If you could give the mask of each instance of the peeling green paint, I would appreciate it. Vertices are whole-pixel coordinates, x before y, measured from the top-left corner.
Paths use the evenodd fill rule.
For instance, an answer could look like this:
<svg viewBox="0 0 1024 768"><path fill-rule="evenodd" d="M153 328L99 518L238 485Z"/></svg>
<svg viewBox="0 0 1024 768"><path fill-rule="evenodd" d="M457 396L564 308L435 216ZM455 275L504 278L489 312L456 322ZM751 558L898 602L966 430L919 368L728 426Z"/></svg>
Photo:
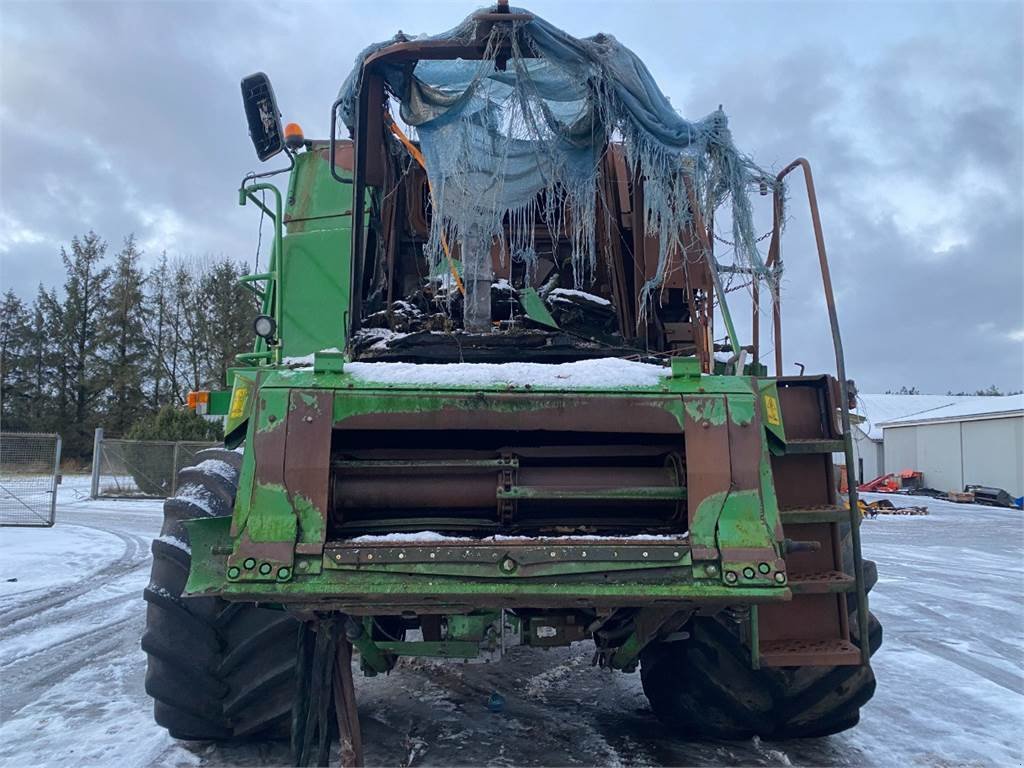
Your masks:
<svg viewBox="0 0 1024 768"><path fill-rule="evenodd" d="M312 501L301 494L293 494L293 501L298 520L299 530L298 541L305 543L319 543L324 541L324 517L322 512L316 508Z"/></svg>
<svg viewBox="0 0 1024 768"><path fill-rule="evenodd" d="M693 547L716 547L716 529L719 516L729 495L728 491L710 494L699 503L694 517L690 522L690 540Z"/></svg>
<svg viewBox="0 0 1024 768"><path fill-rule="evenodd" d="M256 483L252 497L253 510L250 514L245 528L253 542L295 542L297 535L297 519L286 489L281 485Z"/></svg>
<svg viewBox="0 0 1024 768"><path fill-rule="evenodd" d="M773 541L762 520L760 492L754 490L739 490L728 493L717 520L716 540L720 549L733 548L772 547Z"/></svg>
<svg viewBox="0 0 1024 768"><path fill-rule="evenodd" d="M684 398L686 411L695 422L702 423L707 423L714 426L720 426L726 422L726 406L724 397L712 397L692 396Z"/></svg>
<svg viewBox="0 0 1024 768"><path fill-rule="evenodd" d="M729 395L727 399L729 418L735 424L741 426L749 425L753 422L755 414L755 402L753 396L735 395Z"/></svg>

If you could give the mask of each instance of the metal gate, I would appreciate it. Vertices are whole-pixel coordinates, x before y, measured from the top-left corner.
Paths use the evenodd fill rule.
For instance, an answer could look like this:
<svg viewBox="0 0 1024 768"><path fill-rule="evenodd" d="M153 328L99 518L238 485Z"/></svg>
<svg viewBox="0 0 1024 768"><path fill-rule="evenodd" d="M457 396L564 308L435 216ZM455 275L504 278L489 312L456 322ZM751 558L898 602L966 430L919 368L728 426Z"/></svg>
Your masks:
<svg viewBox="0 0 1024 768"><path fill-rule="evenodd" d="M198 451L220 445L212 442L141 440L129 440L106 438L102 429L97 429L94 442L93 469L90 497L127 498L166 498L175 495L178 473L182 468L196 465Z"/></svg>
<svg viewBox="0 0 1024 768"><path fill-rule="evenodd" d="M0 432L0 526L52 526L55 521L56 493L60 478L61 437L55 434Z"/></svg>

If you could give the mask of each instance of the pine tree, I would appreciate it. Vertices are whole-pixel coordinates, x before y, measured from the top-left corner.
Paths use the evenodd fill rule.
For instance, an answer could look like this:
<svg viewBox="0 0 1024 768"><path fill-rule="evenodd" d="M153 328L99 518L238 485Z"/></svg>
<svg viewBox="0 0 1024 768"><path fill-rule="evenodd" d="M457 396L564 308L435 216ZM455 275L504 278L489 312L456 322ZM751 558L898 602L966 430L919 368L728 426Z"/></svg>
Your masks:
<svg viewBox="0 0 1024 768"><path fill-rule="evenodd" d="M51 305L58 304L40 283L33 305L27 331L27 341L22 363L24 373L29 384L27 408L28 423L33 431L49 431L56 428L55 412L57 400L55 394L56 369L55 364L60 357L58 337L50 331L59 323L49 315Z"/></svg>
<svg viewBox="0 0 1024 768"><path fill-rule="evenodd" d="M148 364L149 394L147 399L148 411L155 412L172 401L166 355L170 340L170 323L172 292L167 255L164 251L157 266L151 269L146 281L144 322L145 332L148 348Z"/></svg>
<svg viewBox="0 0 1024 768"><path fill-rule="evenodd" d="M25 430L28 420L25 410L28 388L23 365L28 340L29 314L23 302L9 289L0 300L0 426L7 430Z"/></svg>
<svg viewBox="0 0 1024 768"><path fill-rule="evenodd" d="M236 264L227 258L208 264L199 281L199 295L206 311L201 313L199 330L204 340L203 349L206 364L203 372L204 386L212 388L225 386L228 367L236 365L235 356L251 344L252 333L251 324L258 307L254 295L239 282L239 277L248 271L244 264Z"/></svg>
<svg viewBox="0 0 1024 768"><path fill-rule="evenodd" d="M61 254L66 272L64 300L62 304L63 325L62 347L70 388L70 420L65 437L68 456L86 456L91 445L91 429L95 426L98 400L102 392L101 374L104 368L98 339L110 277L110 268L102 265L107 245L95 232L90 231L81 238L73 237L70 254L62 247Z"/></svg>
<svg viewBox="0 0 1024 768"><path fill-rule="evenodd" d="M117 254L111 275L110 288L103 311L105 319L102 341L106 349L106 367L103 384L106 395L105 427L114 434L121 435L143 415L145 396L143 390L143 363L147 350L144 317L144 276L139 265L141 254L136 245L133 234L125 239L123 249Z"/></svg>

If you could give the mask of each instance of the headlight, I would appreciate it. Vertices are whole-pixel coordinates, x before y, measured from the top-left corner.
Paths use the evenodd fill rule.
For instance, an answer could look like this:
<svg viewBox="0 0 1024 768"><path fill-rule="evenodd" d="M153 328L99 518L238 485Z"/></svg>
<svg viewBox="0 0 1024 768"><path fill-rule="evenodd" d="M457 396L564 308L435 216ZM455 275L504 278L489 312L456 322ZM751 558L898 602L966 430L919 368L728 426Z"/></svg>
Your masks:
<svg viewBox="0 0 1024 768"><path fill-rule="evenodd" d="M276 331L276 322L270 315L258 315L255 319L253 325L256 335L270 342L274 338Z"/></svg>

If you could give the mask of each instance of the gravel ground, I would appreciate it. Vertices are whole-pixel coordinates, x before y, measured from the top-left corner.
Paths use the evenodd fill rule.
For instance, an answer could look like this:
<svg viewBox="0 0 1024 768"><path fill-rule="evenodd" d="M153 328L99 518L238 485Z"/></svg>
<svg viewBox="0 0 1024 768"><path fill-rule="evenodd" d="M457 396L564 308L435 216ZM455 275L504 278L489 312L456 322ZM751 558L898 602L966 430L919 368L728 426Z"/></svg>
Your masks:
<svg viewBox="0 0 1024 768"><path fill-rule="evenodd" d="M880 688L856 729L830 738L797 742L683 742L667 734L650 712L637 676L594 670L586 647L545 651L517 647L501 665L467 665L404 660L389 677L356 678L367 758L370 765L885 765L1024 765L1024 516L1020 512L923 500L932 513L926 517L881 517L863 524L866 555L878 561L880 577L871 605L885 627L885 641L874 662ZM136 501L88 501L82 480L68 477L61 491L57 525L51 529L1 529L0 538L0 765L239 766L288 765L288 751L280 744L235 746L176 743L151 721L151 704L143 690L145 658L138 645L145 617L141 593L150 569L149 543L160 529L160 503ZM484 704L493 690L508 701L502 713L489 713Z"/></svg>

